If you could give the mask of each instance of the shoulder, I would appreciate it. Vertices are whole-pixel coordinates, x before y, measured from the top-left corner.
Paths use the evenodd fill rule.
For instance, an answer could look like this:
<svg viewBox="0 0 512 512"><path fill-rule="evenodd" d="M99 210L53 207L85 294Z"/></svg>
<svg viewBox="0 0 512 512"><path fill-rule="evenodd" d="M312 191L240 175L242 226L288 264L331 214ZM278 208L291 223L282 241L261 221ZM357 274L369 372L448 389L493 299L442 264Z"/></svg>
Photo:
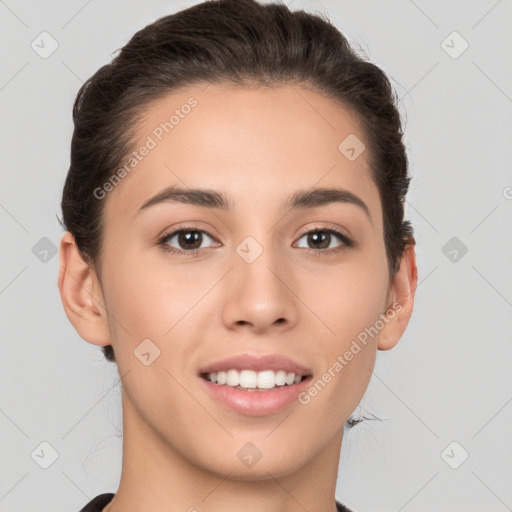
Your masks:
<svg viewBox="0 0 512 512"><path fill-rule="evenodd" d="M114 493L105 493L97 496L88 503L78 512L102 512L102 509L114 498Z"/></svg>

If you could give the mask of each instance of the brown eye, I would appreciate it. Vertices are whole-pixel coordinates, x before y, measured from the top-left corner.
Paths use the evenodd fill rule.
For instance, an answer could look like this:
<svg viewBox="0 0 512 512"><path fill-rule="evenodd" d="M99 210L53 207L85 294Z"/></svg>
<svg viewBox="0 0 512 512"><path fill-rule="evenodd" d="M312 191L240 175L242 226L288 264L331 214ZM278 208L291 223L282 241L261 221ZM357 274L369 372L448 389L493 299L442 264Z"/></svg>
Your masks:
<svg viewBox="0 0 512 512"><path fill-rule="evenodd" d="M317 228L302 235L301 239L306 238L306 248L316 250L331 249L335 250L353 245L351 240L345 234L333 229L319 229ZM336 246L331 248L331 243L333 242L333 238L342 242Z"/></svg>
<svg viewBox="0 0 512 512"><path fill-rule="evenodd" d="M182 254L187 253L193 254L206 247L202 244L209 238L213 240L213 237L209 234L206 231L194 228L182 228L164 236L159 243L168 251ZM170 244L177 244L177 247L172 245Z"/></svg>

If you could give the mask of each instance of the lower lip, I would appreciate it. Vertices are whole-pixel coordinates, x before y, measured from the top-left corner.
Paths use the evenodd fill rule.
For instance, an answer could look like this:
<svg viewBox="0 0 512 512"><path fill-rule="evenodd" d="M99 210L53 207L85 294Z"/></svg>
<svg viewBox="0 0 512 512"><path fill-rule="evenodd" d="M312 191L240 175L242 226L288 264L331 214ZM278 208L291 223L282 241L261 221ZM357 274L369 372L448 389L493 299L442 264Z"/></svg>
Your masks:
<svg viewBox="0 0 512 512"><path fill-rule="evenodd" d="M217 400L232 410L244 415L253 416L263 416L276 413L284 409L293 403L297 399L298 395L308 387L311 376L296 384L282 386L263 391L245 391L226 385L219 385L208 380L202 377L198 377L209 394Z"/></svg>

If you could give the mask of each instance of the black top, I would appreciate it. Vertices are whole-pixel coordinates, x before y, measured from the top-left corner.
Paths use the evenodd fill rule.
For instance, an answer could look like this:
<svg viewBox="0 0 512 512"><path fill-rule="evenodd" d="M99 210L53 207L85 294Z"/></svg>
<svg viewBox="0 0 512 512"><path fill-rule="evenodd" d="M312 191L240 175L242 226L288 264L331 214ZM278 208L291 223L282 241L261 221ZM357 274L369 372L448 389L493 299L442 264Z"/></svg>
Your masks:
<svg viewBox="0 0 512 512"><path fill-rule="evenodd" d="M78 512L102 512L103 508L113 499L115 493L105 493L97 496L92 500L83 508ZM337 501L336 502L337 512L352 512L352 511Z"/></svg>
<svg viewBox="0 0 512 512"><path fill-rule="evenodd" d="M105 493L97 496L93 499L87 504L78 512L102 512L103 508L113 499L115 493Z"/></svg>

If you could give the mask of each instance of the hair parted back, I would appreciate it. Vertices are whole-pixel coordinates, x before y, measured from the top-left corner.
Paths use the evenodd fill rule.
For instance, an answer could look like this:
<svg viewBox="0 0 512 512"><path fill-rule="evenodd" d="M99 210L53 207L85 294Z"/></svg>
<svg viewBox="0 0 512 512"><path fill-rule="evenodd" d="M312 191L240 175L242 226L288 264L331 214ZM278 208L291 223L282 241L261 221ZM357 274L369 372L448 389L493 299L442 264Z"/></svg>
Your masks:
<svg viewBox="0 0 512 512"><path fill-rule="evenodd" d="M100 274L103 225L102 216L105 202L95 196L94 190L106 182L134 149L137 120L150 103L186 86L203 83L229 83L242 87L299 85L324 94L355 114L364 134L372 176L379 190L384 223L384 235L390 278L396 273L406 245L414 243L413 230L409 221L404 220L404 200L409 186L408 165L396 95L385 73L378 67L357 54L337 28L320 16L301 11L291 11L284 4L260 4L255 0L210 0L158 19L135 34L109 64L103 66L85 82L78 92L73 107L74 130L71 142L70 166L64 186L61 204L63 219L60 224L72 234L83 259ZM107 360L115 362L112 345L102 347Z"/></svg>

